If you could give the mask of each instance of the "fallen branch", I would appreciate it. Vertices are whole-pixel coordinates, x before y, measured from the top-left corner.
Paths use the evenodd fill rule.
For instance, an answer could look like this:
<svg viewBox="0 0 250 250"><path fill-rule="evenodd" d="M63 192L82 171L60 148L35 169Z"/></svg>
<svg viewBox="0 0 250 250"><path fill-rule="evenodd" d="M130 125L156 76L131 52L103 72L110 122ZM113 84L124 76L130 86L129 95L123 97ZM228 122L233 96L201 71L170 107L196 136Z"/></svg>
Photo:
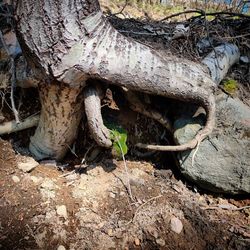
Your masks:
<svg viewBox="0 0 250 250"><path fill-rule="evenodd" d="M189 10L185 11L173 14L166 17L160 20L160 22L162 22L172 18L175 17L185 14L193 13L204 14L205 12L201 10Z"/></svg>
<svg viewBox="0 0 250 250"><path fill-rule="evenodd" d="M21 131L29 128L37 126L39 121L40 116L38 115L34 115L36 116L31 116L27 118L19 123L18 123L15 121L6 122L2 124L0 124L0 135L9 134L15 132Z"/></svg>
<svg viewBox="0 0 250 250"><path fill-rule="evenodd" d="M238 17L250 19L250 16L241 13L229 12L225 11L217 12L206 13L204 10L200 10L196 9L198 10L189 10L181 12L174 14L173 14L162 19L159 21L161 22L165 21L174 17L180 16L181 15L193 13L197 13L201 15L197 16L193 17L195 18L199 18L203 16L214 16L223 15L236 16Z"/></svg>

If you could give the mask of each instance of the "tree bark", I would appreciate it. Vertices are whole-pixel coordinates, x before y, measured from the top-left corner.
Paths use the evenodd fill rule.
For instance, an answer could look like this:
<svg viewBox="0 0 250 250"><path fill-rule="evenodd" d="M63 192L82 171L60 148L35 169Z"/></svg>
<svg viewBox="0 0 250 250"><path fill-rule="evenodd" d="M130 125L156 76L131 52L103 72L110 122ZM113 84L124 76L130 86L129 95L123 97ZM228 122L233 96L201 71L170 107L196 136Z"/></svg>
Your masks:
<svg viewBox="0 0 250 250"><path fill-rule="evenodd" d="M42 106L40 118L38 126L34 135L31 139L30 145L29 147L31 152L35 157L38 160L46 158L51 158L61 160L64 156L76 138L79 124L83 114L82 106L83 100L82 91L82 87L77 87L73 88L53 82L49 84L40 84L39 87L40 98Z"/></svg>
<svg viewBox="0 0 250 250"><path fill-rule="evenodd" d="M215 105L213 93L215 85L205 70L200 66L189 61L172 57L163 58L155 51L122 35L116 31L102 14L97 0L60 0L22 0L17 2L15 7L17 30L19 41L25 55L35 74L41 79L54 84L40 86L42 107L47 108L47 98L45 93L53 93L60 90L61 85L68 89L84 87L87 79L97 79L129 89L154 95L159 95L171 98L197 103L204 107L207 113L207 122L205 128L188 144L177 146L165 146L163 150L184 150L195 147L197 142L205 138L213 130L215 113ZM62 116L60 109L55 112L49 112L50 117L41 117L39 128L34 137L40 140L41 147L33 147L35 140L31 140L31 148L38 148L46 154L60 158L66 153L64 143L72 144L72 139L65 138L61 143L62 135L57 135L63 131L51 127L50 119L52 119L54 124L58 125ZM69 113L73 113L73 104L62 95L62 102L58 104L58 108L65 105L63 102L68 102ZM77 122L68 122L66 126L71 126L72 131L76 131ZM52 149L58 145L57 138L62 149ZM48 102L53 108L53 99ZM51 136L51 132L56 134Z"/></svg>

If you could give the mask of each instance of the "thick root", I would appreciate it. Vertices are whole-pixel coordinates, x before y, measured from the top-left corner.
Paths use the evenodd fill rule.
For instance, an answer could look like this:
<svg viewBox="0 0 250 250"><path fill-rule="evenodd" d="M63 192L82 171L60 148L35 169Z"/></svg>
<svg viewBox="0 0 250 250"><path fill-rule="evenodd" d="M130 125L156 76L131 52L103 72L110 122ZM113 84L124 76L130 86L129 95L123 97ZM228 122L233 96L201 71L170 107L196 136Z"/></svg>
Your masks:
<svg viewBox="0 0 250 250"><path fill-rule="evenodd" d="M195 148L201 142L211 133L214 127L215 117L215 102L214 97L212 94L208 99L208 103L204 103L204 106L206 110L207 114L207 121L205 127L196 135L194 139L184 144L175 146L156 145L152 145L139 143L134 146L136 146L140 148L151 150L164 151L180 151L191 150Z"/></svg>
<svg viewBox="0 0 250 250"><path fill-rule="evenodd" d="M76 138L79 124L83 114L81 109L82 105L82 87L71 88L67 86L59 85L56 83L47 84L39 85L39 91L41 104L42 106L39 124L33 137L31 137L29 148L31 152L38 161L45 158L52 158L58 160L62 159L65 155L69 148Z"/></svg>
<svg viewBox="0 0 250 250"><path fill-rule="evenodd" d="M109 138L109 130L104 126L103 121L101 113L101 89L94 85L91 85L84 88L84 97L85 111L87 118L88 124L90 131L90 132L93 137L93 138L99 146L108 148L112 146L112 142Z"/></svg>

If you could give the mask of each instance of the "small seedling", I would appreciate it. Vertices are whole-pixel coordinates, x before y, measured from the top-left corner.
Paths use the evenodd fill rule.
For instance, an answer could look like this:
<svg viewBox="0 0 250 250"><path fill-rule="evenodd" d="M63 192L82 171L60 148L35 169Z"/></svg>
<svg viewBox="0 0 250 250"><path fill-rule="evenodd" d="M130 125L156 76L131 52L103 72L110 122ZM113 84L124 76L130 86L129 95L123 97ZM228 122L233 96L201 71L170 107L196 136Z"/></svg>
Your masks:
<svg viewBox="0 0 250 250"><path fill-rule="evenodd" d="M236 80L232 79L227 79L229 80L224 80L223 83L223 88L225 92L231 95L235 94L237 90L238 86L238 82Z"/></svg>
<svg viewBox="0 0 250 250"><path fill-rule="evenodd" d="M110 137L113 142L112 149L112 155L117 158L120 159L122 159L122 155L126 155L128 151L128 148L126 143L127 141L127 134L126 130L121 127L117 125L111 124L110 124L105 125L109 128L110 132Z"/></svg>

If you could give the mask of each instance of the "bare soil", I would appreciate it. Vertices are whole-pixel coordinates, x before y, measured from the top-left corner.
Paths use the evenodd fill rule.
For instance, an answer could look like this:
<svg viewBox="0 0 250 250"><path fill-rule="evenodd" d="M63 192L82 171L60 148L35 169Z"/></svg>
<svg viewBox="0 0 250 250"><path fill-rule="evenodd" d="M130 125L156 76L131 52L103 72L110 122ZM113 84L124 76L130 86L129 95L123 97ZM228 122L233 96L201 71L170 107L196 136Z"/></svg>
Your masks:
<svg viewBox="0 0 250 250"><path fill-rule="evenodd" d="M9 142L0 139L0 245L0 249L57 249L60 245L68 249L249 249L250 243L250 209L233 210L229 208L242 207L250 204L250 199L236 199L214 196L198 192L195 187L191 187L180 180L176 179L171 170L164 169L160 170L155 168L154 164L143 161L127 161L128 175L125 170L124 162L106 158L97 164L90 164L80 171L73 171L63 170L62 166L57 167L53 162L42 163L30 173L25 173L17 168L17 164L20 160L20 155L16 155ZM184 227L179 234L171 229L170 222L173 217L178 217ZM128 195L128 179L130 179L130 186L133 199ZM60 206L66 206L66 212L60 214Z"/></svg>

